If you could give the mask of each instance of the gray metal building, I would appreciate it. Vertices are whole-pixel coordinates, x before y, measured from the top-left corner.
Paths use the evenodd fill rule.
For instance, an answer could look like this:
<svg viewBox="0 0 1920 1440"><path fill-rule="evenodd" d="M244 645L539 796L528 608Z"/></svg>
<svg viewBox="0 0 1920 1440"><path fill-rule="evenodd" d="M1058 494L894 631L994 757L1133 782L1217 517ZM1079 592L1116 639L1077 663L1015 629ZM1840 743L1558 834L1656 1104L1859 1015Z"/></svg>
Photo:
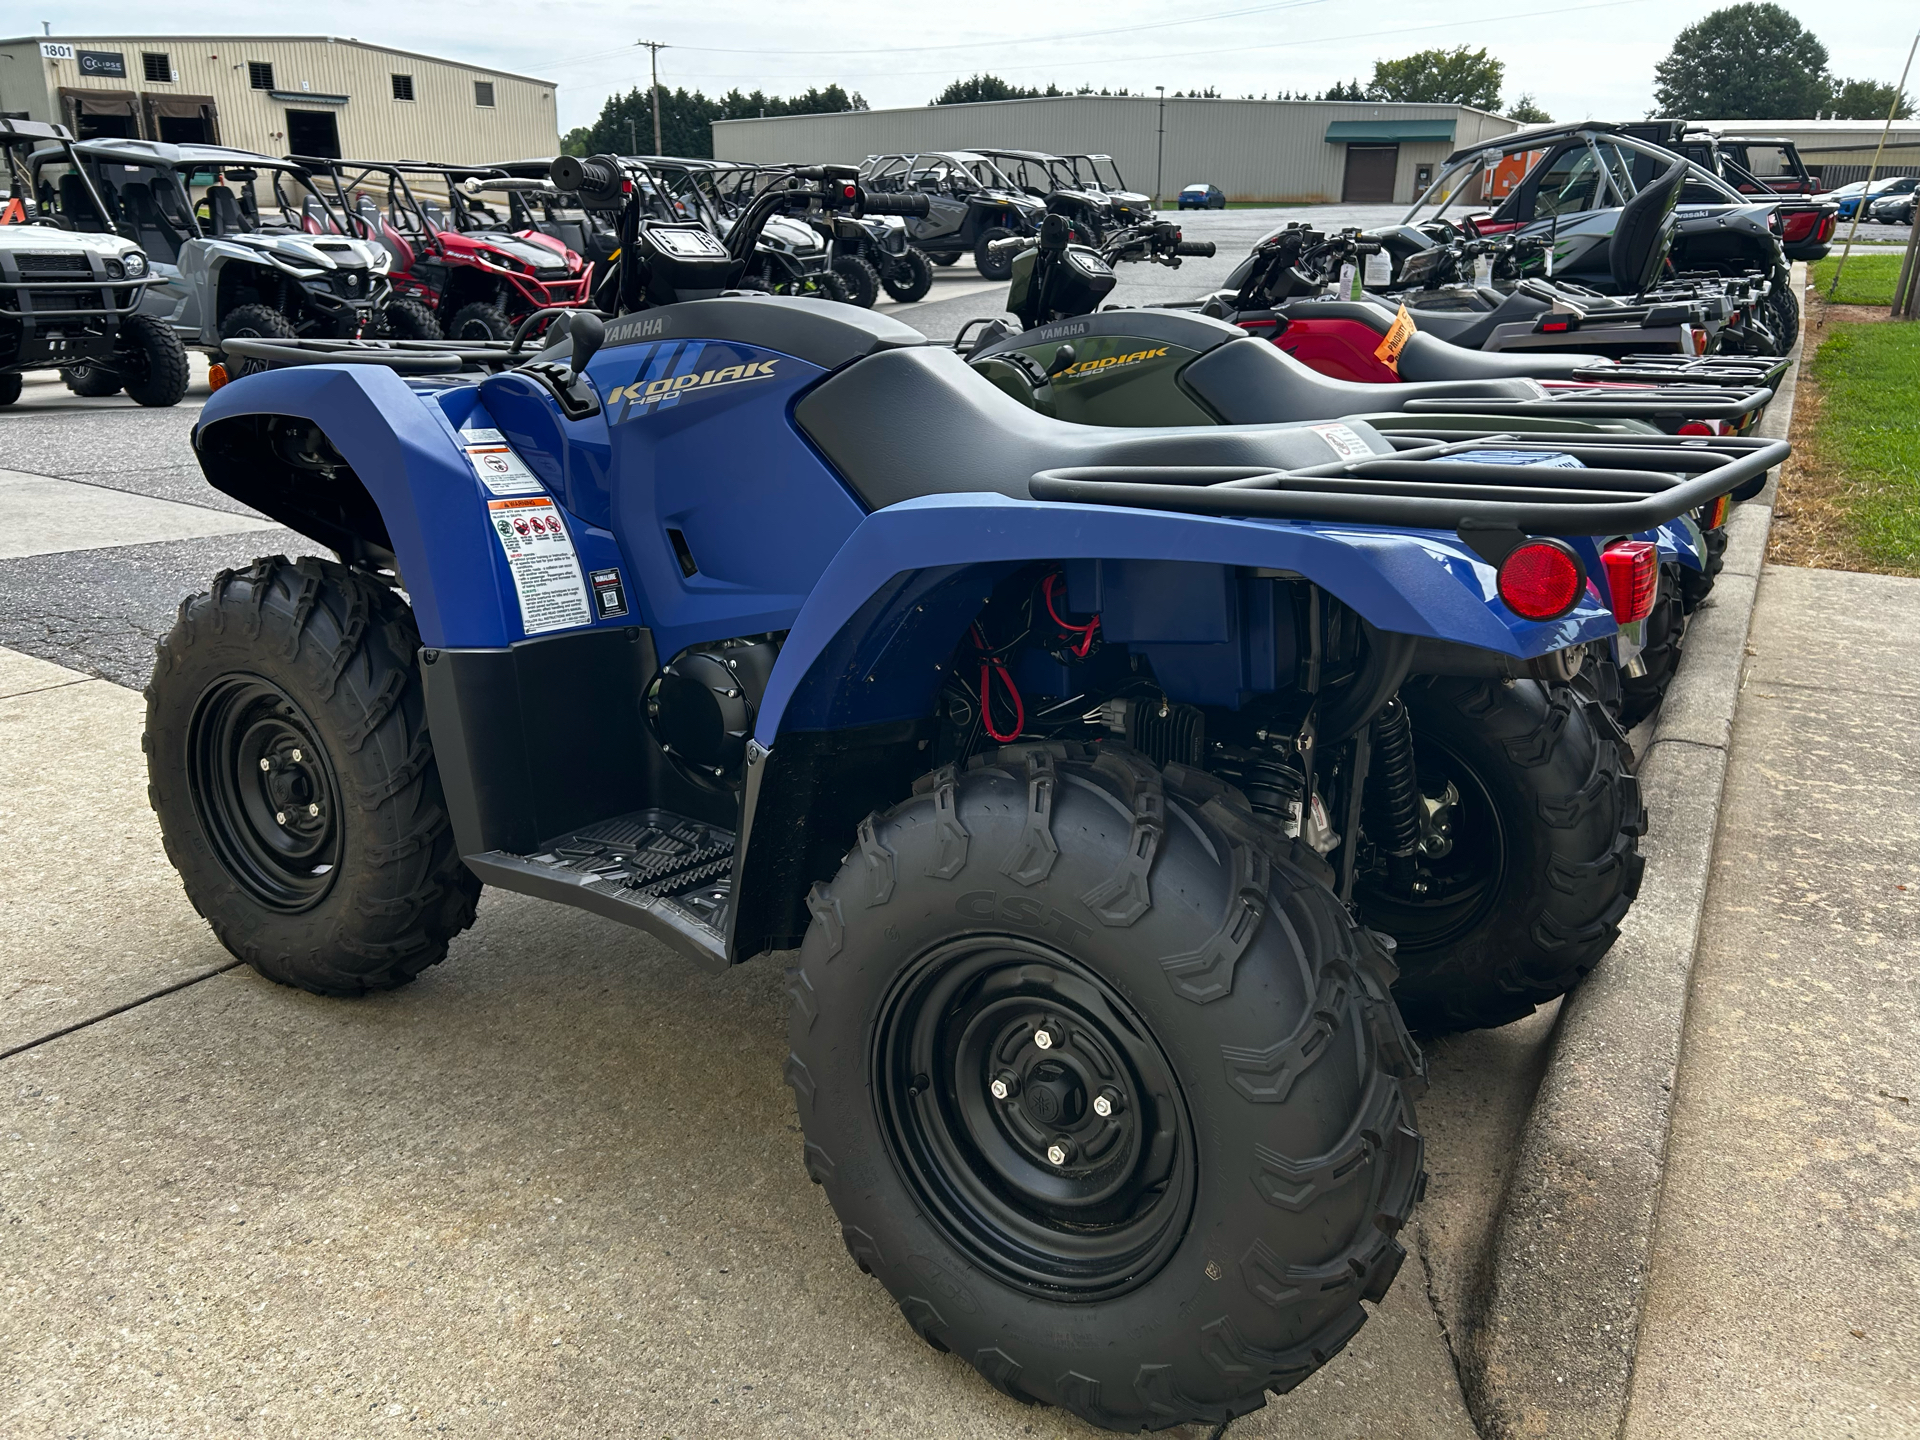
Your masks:
<svg viewBox="0 0 1920 1440"><path fill-rule="evenodd" d="M724 121L712 125L715 157L753 162L857 163L870 154L979 147L1111 154L1132 189L1152 192L1158 171L1166 199L1188 184L1206 182L1220 186L1231 200L1255 202L1411 202L1451 150L1520 128L1503 117L1456 105L1232 100L1078 96Z"/></svg>
<svg viewBox="0 0 1920 1440"><path fill-rule="evenodd" d="M224 144L271 154L298 153L376 159L416 158L464 163L557 153L558 141L555 83L345 39L321 36L95 36L0 39L0 114L65 124L79 137L110 136Z"/></svg>

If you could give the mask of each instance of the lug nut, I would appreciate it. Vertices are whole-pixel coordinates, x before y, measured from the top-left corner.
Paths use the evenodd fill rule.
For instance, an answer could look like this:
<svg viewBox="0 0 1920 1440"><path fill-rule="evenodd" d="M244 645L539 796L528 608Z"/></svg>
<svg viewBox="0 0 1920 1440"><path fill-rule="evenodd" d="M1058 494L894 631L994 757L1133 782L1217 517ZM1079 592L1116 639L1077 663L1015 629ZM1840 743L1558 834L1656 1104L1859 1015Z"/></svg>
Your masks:
<svg viewBox="0 0 1920 1440"><path fill-rule="evenodd" d="M1072 1142L1066 1136L1056 1137L1046 1152L1048 1162L1055 1166L1064 1166L1072 1155Z"/></svg>
<svg viewBox="0 0 1920 1440"><path fill-rule="evenodd" d="M308 807L308 813L310 817L317 817L320 812L320 808L317 803L310 803Z"/></svg>
<svg viewBox="0 0 1920 1440"><path fill-rule="evenodd" d="M287 817L284 811L280 811L275 813L275 818L277 823L284 826L287 822Z"/></svg>
<svg viewBox="0 0 1920 1440"><path fill-rule="evenodd" d="M1004 1101L1016 1095L1021 1087L1019 1077L1010 1071L1003 1071L991 1080L989 1090L995 1099Z"/></svg>
<svg viewBox="0 0 1920 1440"><path fill-rule="evenodd" d="M1042 1027L1036 1030L1033 1039L1035 1046L1040 1049L1045 1050L1052 1048L1055 1042L1055 1036L1046 1028Z"/></svg>
<svg viewBox="0 0 1920 1440"><path fill-rule="evenodd" d="M259 768L264 772L269 772L272 768L270 759L263 757L259 761Z"/></svg>
<svg viewBox="0 0 1920 1440"><path fill-rule="evenodd" d="M302 749L294 748L291 752L291 759L295 762L303 762L303 757Z"/></svg>
<svg viewBox="0 0 1920 1440"><path fill-rule="evenodd" d="M1102 1091L1093 1099L1092 1106L1094 1113L1102 1118L1108 1118L1122 1108L1122 1098L1118 1092L1110 1088Z"/></svg>

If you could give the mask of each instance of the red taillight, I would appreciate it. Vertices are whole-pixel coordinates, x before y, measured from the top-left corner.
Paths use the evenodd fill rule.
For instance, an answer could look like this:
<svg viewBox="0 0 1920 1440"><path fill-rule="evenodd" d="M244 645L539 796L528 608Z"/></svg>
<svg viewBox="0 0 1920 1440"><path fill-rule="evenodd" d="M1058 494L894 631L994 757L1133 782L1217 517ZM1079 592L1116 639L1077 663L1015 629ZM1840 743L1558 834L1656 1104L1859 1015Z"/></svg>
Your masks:
<svg viewBox="0 0 1920 1440"><path fill-rule="evenodd" d="M1601 556L1607 578L1612 610L1618 624L1625 625L1644 619L1651 611L1656 593L1658 572L1658 549L1653 543L1641 541L1623 541L1609 546Z"/></svg>
<svg viewBox="0 0 1920 1440"><path fill-rule="evenodd" d="M1710 421L1692 421L1681 424L1676 433L1683 436L1718 436L1732 433L1732 428L1727 421L1716 420Z"/></svg>
<svg viewBox="0 0 1920 1440"><path fill-rule="evenodd" d="M1729 514L1731 505L1731 496L1723 494L1704 507L1700 513L1700 523L1703 529L1717 529L1725 524Z"/></svg>
<svg viewBox="0 0 1920 1440"><path fill-rule="evenodd" d="M1823 243L1831 239L1834 232L1837 217L1830 213L1823 216L1817 238L1817 243Z"/></svg>
<svg viewBox="0 0 1920 1440"><path fill-rule="evenodd" d="M1790 243L1797 243L1806 239L1814 229L1820 218L1817 211L1800 211L1786 217L1783 239Z"/></svg>
<svg viewBox="0 0 1920 1440"><path fill-rule="evenodd" d="M1517 614L1527 619L1541 621L1557 619L1571 611L1585 590L1585 574L1578 555L1562 541L1531 540L1514 549L1499 566L1497 584L1501 599Z"/></svg>

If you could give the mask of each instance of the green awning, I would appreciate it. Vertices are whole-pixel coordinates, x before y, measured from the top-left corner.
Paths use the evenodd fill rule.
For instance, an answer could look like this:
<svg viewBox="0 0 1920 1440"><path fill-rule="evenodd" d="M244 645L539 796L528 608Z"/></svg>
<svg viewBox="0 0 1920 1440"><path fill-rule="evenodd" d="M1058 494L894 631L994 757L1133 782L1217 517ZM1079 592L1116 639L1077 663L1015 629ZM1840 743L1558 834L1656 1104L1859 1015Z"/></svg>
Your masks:
<svg viewBox="0 0 1920 1440"><path fill-rule="evenodd" d="M1364 142L1433 142L1452 143L1457 122L1450 119L1431 118L1375 121L1334 121L1329 123L1325 138L1327 143Z"/></svg>

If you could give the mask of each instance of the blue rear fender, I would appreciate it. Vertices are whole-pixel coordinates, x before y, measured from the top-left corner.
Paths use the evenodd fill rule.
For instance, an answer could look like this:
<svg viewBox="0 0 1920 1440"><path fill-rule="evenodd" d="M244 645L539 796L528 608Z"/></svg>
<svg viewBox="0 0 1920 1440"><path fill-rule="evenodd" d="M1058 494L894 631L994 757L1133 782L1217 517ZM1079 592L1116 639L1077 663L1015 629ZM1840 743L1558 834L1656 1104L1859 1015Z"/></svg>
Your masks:
<svg viewBox="0 0 1920 1440"><path fill-rule="evenodd" d="M758 715L755 739L769 749L783 732L842 729L930 715L950 657L996 581L1027 563L1063 561L1075 611L1097 609L1091 564L1180 564L1190 576L1160 619L1147 649L1171 698L1192 703L1235 703L1228 693L1181 693L1160 658L1207 647L1246 646L1246 637L1231 633L1243 612L1230 603L1233 574L1277 573L1314 582L1381 631L1484 649L1519 661L1614 634L1615 622L1594 585L1570 614L1554 622L1524 621L1497 599L1494 569L1453 534L1254 520L1021 500L990 493L923 497L866 516L824 572L786 638ZM1291 677L1262 680L1257 663L1240 671L1242 690L1286 688Z"/></svg>

